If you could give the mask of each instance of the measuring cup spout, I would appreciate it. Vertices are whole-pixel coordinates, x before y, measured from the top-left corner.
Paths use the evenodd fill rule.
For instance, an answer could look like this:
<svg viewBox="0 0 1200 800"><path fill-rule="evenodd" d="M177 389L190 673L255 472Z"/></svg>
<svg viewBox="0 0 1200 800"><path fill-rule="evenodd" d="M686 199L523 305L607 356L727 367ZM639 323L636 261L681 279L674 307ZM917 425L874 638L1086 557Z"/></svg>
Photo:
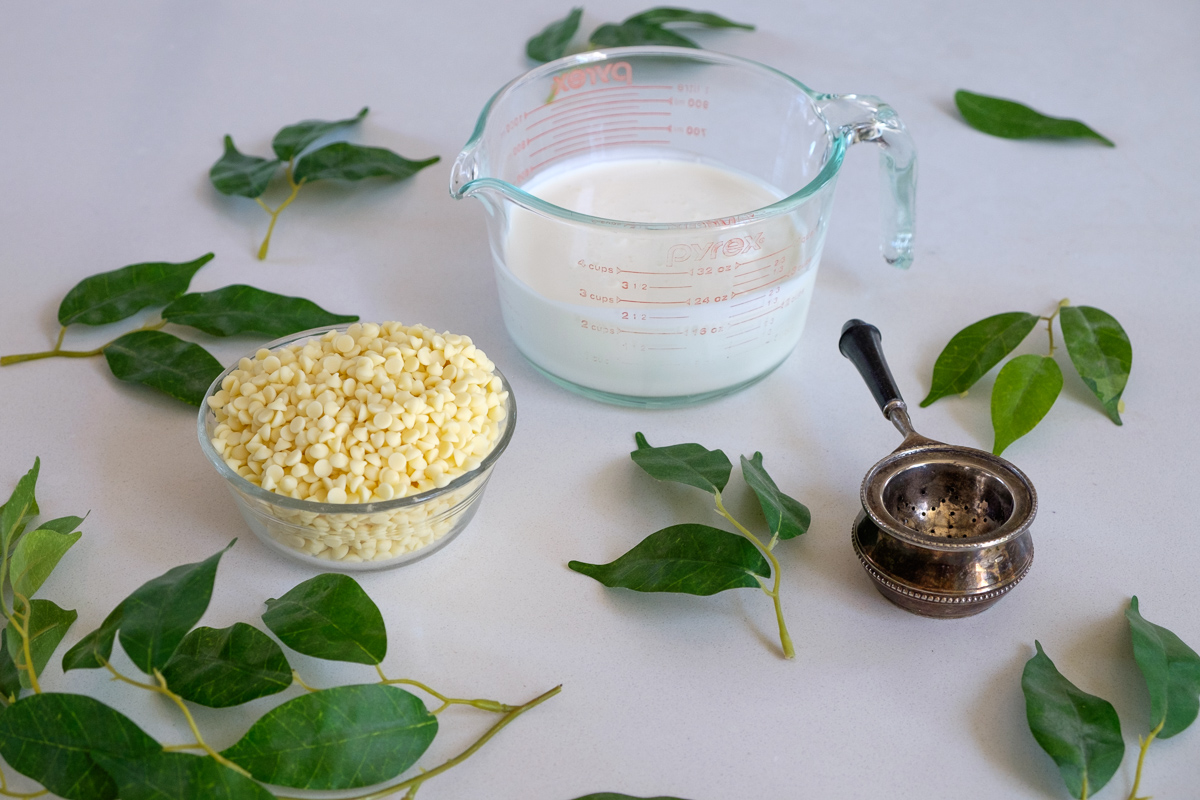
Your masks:
<svg viewBox="0 0 1200 800"><path fill-rule="evenodd" d="M818 101L819 108L832 127L846 137L848 143L871 142L880 146L880 171L883 185L881 250L886 262L900 268L908 268L913 260L912 245L915 221L916 161L914 146L902 122L893 109L877 97L866 95L822 95Z"/></svg>

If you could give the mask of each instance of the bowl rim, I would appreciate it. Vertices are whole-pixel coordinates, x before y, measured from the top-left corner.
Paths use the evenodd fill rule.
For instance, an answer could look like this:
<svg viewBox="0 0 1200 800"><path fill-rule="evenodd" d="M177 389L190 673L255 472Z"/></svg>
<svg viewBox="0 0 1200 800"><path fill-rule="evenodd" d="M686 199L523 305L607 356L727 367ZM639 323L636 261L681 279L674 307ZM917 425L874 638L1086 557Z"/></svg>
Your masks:
<svg viewBox="0 0 1200 800"><path fill-rule="evenodd" d="M366 515L389 512L420 505L456 491L481 478L486 478L495 462L505 450L515 430L517 407L510 382L493 362L493 374L499 377L507 394L505 404L506 414L501 432L493 446L477 467L455 478L445 486L391 500L366 503L349 503L341 504L300 499L272 492L252 483L232 470L217 452L210 441L206 425L207 416L216 414L206 401L220 389L224 379L238 367L242 358L253 358L260 349L272 349L308 338L318 338L332 331L346 331L353 325L366 324L361 322L337 326L323 326L288 335L259 346L248 354L241 356L215 379L206 391L197 418L197 435L202 451L210 463L233 489L256 500L287 509L317 514Z"/></svg>
<svg viewBox="0 0 1200 800"><path fill-rule="evenodd" d="M895 538L921 549L948 552L976 551L1003 545L1027 533L1037 515L1038 503L1036 491L1025 473L1009 462L985 451L963 446L934 443L895 451L877 462L864 477L860 490L860 499L863 509L879 528ZM933 463L947 464L958 469L976 469L991 475L1003 484L1013 497L1014 507L1011 516L1001 525L989 533L957 539L948 539L923 533L905 526L891 511L883 501L883 490L893 477L909 469Z"/></svg>

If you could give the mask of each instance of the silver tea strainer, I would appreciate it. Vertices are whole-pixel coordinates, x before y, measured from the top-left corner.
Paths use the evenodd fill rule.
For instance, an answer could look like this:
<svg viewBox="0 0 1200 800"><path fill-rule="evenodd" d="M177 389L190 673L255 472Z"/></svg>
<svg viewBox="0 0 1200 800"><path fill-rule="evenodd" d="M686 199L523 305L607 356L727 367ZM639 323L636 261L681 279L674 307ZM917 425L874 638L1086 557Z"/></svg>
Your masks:
<svg viewBox="0 0 1200 800"><path fill-rule="evenodd" d="M882 352L879 329L860 320L850 320L843 328L838 349L856 366L885 416L905 437L899 447L868 470L860 489L862 508L852 528L852 543L862 564L883 596L910 612L935 617L962 617L978 613L998 601L1026 575L1033 561L1033 546L1029 530L1037 509L1036 492L1026 475L1009 462L983 450L937 442L917 434Z"/></svg>

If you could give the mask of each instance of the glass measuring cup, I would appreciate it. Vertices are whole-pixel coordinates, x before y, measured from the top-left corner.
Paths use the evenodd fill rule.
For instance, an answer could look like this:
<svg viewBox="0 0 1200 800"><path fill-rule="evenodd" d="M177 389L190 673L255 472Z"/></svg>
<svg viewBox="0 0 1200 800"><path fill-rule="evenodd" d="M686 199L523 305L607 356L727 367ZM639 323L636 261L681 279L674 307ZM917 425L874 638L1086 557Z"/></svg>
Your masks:
<svg viewBox="0 0 1200 800"><path fill-rule="evenodd" d="M679 406L722 396L761 380L788 357L803 331L827 224L836 176L848 146L863 141L879 144L884 187L882 252L886 261L902 268L911 264L915 185L915 149L892 108L872 96L819 94L781 72L747 60L706 51L667 47L628 47L584 53L545 64L510 82L491 98L452 170L451 195L483 201L503 318L516 345L542 373L560 385L601 401L645 407ZM636 178L654 163L707 166L768 193L770 200L760 207L711 219L632 221L581 214L537 197L538 185L576 170L611 168Z"/></svg>

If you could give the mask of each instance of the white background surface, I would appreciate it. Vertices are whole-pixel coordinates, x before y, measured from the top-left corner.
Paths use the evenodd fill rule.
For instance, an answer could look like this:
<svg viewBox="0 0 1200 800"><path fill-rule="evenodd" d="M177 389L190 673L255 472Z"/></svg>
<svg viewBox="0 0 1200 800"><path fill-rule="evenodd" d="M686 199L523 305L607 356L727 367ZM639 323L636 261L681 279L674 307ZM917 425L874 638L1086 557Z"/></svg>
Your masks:
<svg viewBox="0 0 1200 800"><path fill-rule="evenodd" d="M469 531L432 559L360 579L389 620L388 673L422 679L451 694L522 702L561 682L563 693L517 721L470 761L426 785L420 797L561 800L604 790L705 800L770 797L1066 798L1057 770L1028 734L1018 677L1036 638L1076 684L1115 703L1131 751L1103 798L1125 796L1150 709L1121 612L1136 592L1145 615L1200 648L1195 548L1198 426L1197 152L1200 8L1190 2L749 2L711 6L760 30L696 34L705 45L773 65L822 91L875 93L897 108L915 140L920 160L916 262L908 273L891 270L878 256L876 154L864 146L848 153L805 339L775 375L739 395L684 411L648 412L597 405L547 383L519 356L502 330L480 204L447 197L448 169L490 93L525 69L524 40L569 9L567 3L9 3L0 3L0 353L39 351L54 343L58 300L82 277L139 261L182 261L217 252L191 285L201 291L239 282L315 299L328 309L468 333L509 376L520 407L519 427ZM1123 428L1112 425L1064 359L1066 388L1043 424L1004 453L1031 476L1040 494L1034 570L1012 595L980 617L932 621L900 612L876 593L854 558L848 536L863 472L899 442L835 343L842 322L857 315L878 325L900 387L913 405L924 395L939 348L966 323L1007 310L1048 313L1062 297L1110 311L1130 334L1135 352ZM39 500L49 516L90 512L82 538L40 594L80 613L64 648L95 626L134 587L178 564L201 560L241 536L222 562L206 625L256 620L263 602L311 574L275 556L250 536L194 441L194 411L162 395L115 381L102 362L55 359L0 371L0 491L6 494L40 454ZM701 492L655 484L628 460L635 429L660 445L693 440L736 456L759 450L779 487L811 506L814 522L807 536L780 546L785 607L798 650L794 663L780 659L769 600L749 589L705 599L610 590L565 568L567 560L609 561L658 528L680 521L715 521ZM298 119L348 117L366 103L373 110L353 139L444 162L402 184L309 187L280 219L267 263L252 258L268 220L252 201L216 195L206 177L227 132L245 152L266 153L275 130ZM967 128L952 106L956 88L1016 98L1044 111L1084 119L1119 146L996 140ZM168 742L187 740L173 710L99 675L50 669L45 684L56 691L97 692ZM914 411L916 427L932 437L990 449L990 375L968 396ZM1197 796L1200 728L1152 746L1142 790L1164 800ZM482 712L447 712L425 767L441 763L491 722ZM197 714L215 745L228 746L274 698L245 709ZM315 684L371 681L370 669L294 660ZM620 19L644 7L627 1L588 9L585 25ZM70 331L68 346L95 347L126 329ZM258 342L201 340L226 364ZM1044 350L1040 332L1021 352ZM739 487L733 505L751 509Z"/></svg>

